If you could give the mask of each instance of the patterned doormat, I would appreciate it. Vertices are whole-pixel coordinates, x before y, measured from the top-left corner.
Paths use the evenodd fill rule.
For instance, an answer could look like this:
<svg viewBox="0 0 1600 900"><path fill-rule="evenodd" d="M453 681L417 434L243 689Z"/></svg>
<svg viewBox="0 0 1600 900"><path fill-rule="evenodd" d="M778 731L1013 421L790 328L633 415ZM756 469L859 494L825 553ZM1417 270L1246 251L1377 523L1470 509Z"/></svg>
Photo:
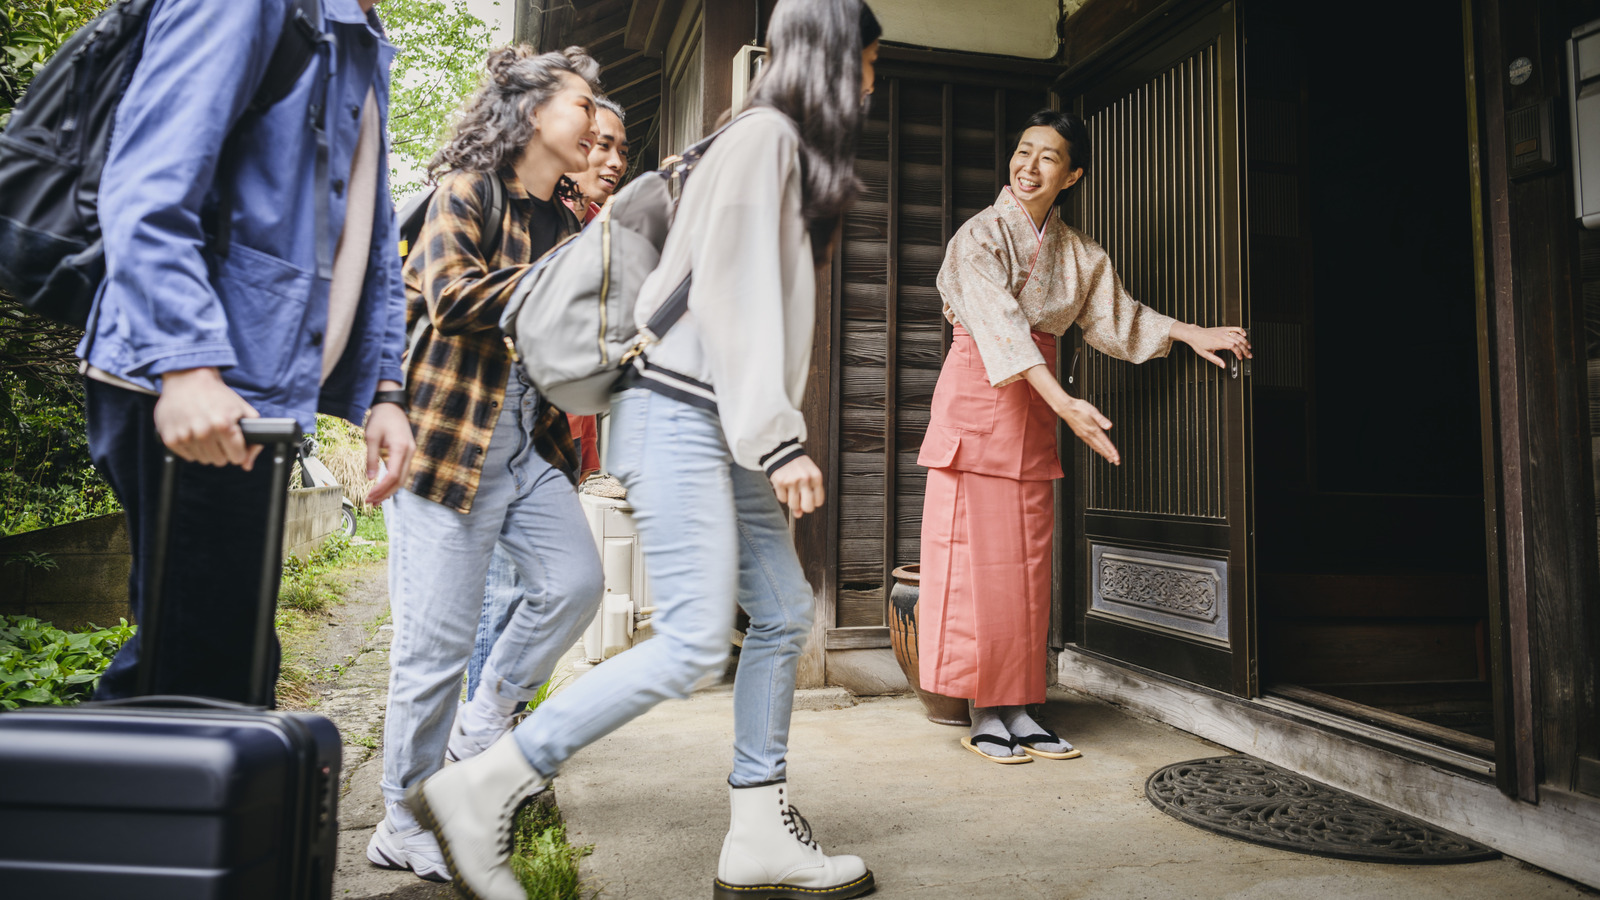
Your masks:
<svg viewBox="0 0 1600 900"><path fill-rule="evenodd" d="M1176 763L1154 772L1146 783L1145 794L1157 808L1182 821L1230 837L1290 851L1357 861L1410 864L1442 864L1474 862L1498 858L1498 851L1357 797L1248 756L1227 756Z"/></svg>

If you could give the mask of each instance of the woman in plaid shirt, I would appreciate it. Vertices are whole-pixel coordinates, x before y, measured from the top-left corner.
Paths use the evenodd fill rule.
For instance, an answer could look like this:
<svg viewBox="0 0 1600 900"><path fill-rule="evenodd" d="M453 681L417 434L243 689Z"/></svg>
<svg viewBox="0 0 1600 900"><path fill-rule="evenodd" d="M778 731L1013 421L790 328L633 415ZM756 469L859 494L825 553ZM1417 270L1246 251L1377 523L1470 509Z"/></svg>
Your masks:
<svg viewBox="0 0 1600 900"><path fill-rule="evenodd" d="M513 288L530 263L580 226L559 195L572 188L563 173L584 169L594 137L596 63L579 48L539 55L525 47L500 49L489 56L487 78L467 106L451 140L430 163L438 186L404 272L412 348L405 363L411 416L418 451L406 486L385 506L390 535L390 590L395 622L382 784L388 813L369 842L368 859L378 866L411 869L426 880L446 880L448 871L436 843L403 802L407 790L441 768L448 750L456 760L476 755L509 729L515 705L532 697L597 610L603 586L600 561L572 484L579 463L564 414L544 401L512 363L497 323ZM456 702L480 617L486 574L497 540L516 566L526 593L486 661L473 701L457 711ZM491 180L504 185L505 207L497 247L481 247Z"/></svg>

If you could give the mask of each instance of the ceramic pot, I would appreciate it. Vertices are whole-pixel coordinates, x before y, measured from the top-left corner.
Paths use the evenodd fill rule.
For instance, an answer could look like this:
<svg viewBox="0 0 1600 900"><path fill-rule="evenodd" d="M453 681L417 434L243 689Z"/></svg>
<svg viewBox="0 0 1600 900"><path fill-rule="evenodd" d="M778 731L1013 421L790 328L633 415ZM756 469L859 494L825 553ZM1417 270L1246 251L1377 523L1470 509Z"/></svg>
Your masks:
<svg viewBox="0 0 1600 900"><path fill-rule="evenodd" d="M968 706L965 699L949 697L924 690L920 685L918 655L918 602L920 590L920 565L897 567L893 572L895 583L890 595L891 617L891 641L895 656L906 678L924 705L929 720L936 723L957 726L970 726Z"/></svg>

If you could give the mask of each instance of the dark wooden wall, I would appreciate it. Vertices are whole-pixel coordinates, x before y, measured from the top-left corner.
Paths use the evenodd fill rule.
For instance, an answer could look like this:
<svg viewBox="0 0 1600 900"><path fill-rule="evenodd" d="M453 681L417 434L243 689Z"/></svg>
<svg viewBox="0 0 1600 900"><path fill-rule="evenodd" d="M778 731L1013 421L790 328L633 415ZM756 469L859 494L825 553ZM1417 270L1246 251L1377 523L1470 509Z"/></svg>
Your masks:
<svg viewBox="0 0 1600 900"><path fill-rule="evenodd" d="M915 464L949 334L935 280L950 236L965 220L990 205L1005 182L1005 165L1016 132L1027 115L1050 102L1047 78L982 68L935 68L925 55L889 48L880 66L870 119L859 150L857 170L865 185L864 195L846 217L842 240L828 276L827 324L818 333L818 346L831 348L811 382L821 386L815 401L828 407L811 433L828 435L825 468L829 475L830 502L812 546L801 531L802 550L818 559L810 570L822 578L833 609L825 639L828 649L888 647L885 605L894 567L918 562L925 470Z"/></svg>

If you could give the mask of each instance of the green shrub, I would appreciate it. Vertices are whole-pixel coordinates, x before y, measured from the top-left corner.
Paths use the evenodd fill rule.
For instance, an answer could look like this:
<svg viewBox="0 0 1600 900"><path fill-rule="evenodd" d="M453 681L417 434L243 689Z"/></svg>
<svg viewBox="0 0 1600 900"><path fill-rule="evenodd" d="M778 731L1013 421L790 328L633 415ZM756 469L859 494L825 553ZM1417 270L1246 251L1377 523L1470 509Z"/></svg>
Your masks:
<svg viewBox="0 0 1600 900"><path fill-rule="evenodd" d="M71 705L90 697L101 675L119 648L133 636L135 630L124 618L119 625L104 629L91 625L76 633L67 632L30 616L0 616L0 708L9 710L32 705Z"/></svg>
<svg viewBox="0 0 1600 900"><path fill-rule="evenodd" d="M355 563L386 558L386 548L382 545L352 545L349 538L341 532L329 536L316 550L304 557L290 557L284 561L278 601L279 607L314 613L322 611L342 594L345 588L344 582L331 576L345 566Z"/></svg>

